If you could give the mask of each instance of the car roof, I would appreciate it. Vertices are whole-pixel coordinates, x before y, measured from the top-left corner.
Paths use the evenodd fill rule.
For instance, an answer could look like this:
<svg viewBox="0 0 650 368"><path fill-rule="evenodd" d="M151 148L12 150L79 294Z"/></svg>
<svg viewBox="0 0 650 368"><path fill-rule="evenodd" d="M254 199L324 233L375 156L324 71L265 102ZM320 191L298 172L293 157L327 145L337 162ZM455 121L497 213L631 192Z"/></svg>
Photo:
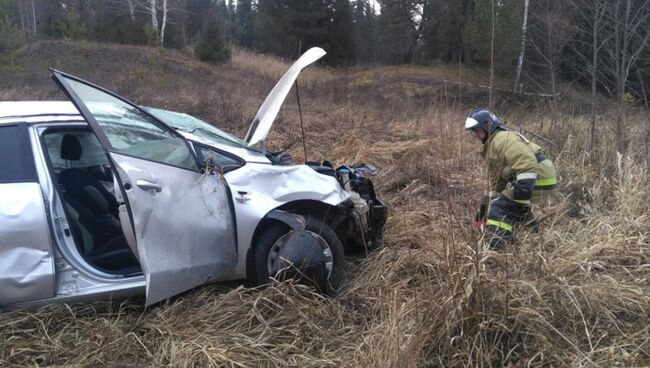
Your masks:
<svg viewBox="0 0 650 368"><path fill-rule="evenodd" d="M67 120L73 119L77 120L82 118L75 106L69 101L11 101L7 102L0 102L0 124L11 122L34 122L43 121L43 117L63 117ZM59 119L50 119L53 120L61 120Z"/></svg>
<svg viewBox="0 0 650 368"><path fill-rule="evenodd" d="M69 101L10 101L8 102L0 101L0 126L4 124L20 124L41 123L64 122L86 122L83 118L74 105ZM236 155L247 161L268 163L268 159L264 155L254 153L242 148L237 148L216 142L207 142L191 134L185 133L179 131L179 133L189 139L218 148Z"/></svg>

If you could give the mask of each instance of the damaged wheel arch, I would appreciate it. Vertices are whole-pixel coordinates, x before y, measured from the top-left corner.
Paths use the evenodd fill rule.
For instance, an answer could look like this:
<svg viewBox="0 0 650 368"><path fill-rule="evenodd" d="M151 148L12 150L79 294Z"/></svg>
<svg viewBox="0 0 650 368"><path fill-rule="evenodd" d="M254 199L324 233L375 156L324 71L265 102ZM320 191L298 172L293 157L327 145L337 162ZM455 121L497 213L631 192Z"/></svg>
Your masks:
<svg viewBox="0 0 650 368"><path fill-rule="evenodd" d="M284 210L276 209L265 216L256 230L251 247L247 255L247 278L257 284L265 284L272 278L292 278L315 286L318 291L330 295L335 295L343 284L345 276L346 261L342 243L332 227L327 223L312 215L305 215L293 213Z"/></svg>
<svg viewBox="0 0 650 368"><path fill-rule="evenodd" d="M351 205L347 200L336 207L316 200L297 200L285 204L267 213L259 222L255 230L252 238L251 245L247 253L246 260L247 278L252 279L251 271L253 267L252 257L253 249L262 234L273 227L279 227L284 228L287 232L291 230L303 230L306 217L312 217L321 221L326 224L334 230L339 240L345 248L346 242L345 233L339 233L340 225L344 223L348 215L347 207Z"/></svg>

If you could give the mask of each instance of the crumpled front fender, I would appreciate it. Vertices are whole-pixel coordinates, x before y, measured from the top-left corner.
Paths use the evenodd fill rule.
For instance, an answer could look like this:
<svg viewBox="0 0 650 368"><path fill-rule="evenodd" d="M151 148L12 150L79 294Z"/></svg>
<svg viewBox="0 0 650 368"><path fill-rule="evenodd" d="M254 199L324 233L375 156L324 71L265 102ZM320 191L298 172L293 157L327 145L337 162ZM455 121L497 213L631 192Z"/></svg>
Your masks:
<svg viewBox="0 0 650 368"><path fill-rule="evenodd" d="M248 163L242 168L224 174L232 193L235 210L238 233L238 262L235 272L234 278L246 278L246 255L252 243L254 232L261 220L273 210L291 202L306 200L317 201L328 205L335 206L347 200L350 196L341 186L336 178L318 173L308 166L304 165L286 166L278 166L263 164Z"/></svg>

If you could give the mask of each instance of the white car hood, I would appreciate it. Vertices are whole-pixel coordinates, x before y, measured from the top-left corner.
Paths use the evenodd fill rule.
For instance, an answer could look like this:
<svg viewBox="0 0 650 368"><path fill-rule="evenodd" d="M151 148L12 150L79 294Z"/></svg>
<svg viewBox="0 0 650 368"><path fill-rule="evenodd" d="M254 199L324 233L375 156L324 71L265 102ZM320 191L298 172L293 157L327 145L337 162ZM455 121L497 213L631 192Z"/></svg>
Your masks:
<svg viewBox="0 0 650 368"><path fill-rule="evenodd" d="M301 71L305 68L323 57L326 53L322 48L314 47L305 52L288 70L271 91L259 109L246 135L245 140L249 146L258 145L264 150L264 143L270 129L284 101Z"/></svg>

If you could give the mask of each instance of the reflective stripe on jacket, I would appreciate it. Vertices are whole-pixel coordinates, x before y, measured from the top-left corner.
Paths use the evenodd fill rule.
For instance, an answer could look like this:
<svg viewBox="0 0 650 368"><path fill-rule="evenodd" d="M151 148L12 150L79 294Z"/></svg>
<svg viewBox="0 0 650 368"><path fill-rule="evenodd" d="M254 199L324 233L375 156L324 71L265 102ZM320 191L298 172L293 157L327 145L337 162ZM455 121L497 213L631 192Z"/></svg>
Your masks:
<svg viewBox="0 0 650 368"><path fill-rule="evenodd" d="M538 145L528 140L521 134L513 131L505 131L497 130L486 143L484 149L484 156L488 162L488 170L490 190L495 191L521 204L530 204L530 199L539 196L540 191L556 188L557 183L556 172L553 163L545 157Z"/></svg>

